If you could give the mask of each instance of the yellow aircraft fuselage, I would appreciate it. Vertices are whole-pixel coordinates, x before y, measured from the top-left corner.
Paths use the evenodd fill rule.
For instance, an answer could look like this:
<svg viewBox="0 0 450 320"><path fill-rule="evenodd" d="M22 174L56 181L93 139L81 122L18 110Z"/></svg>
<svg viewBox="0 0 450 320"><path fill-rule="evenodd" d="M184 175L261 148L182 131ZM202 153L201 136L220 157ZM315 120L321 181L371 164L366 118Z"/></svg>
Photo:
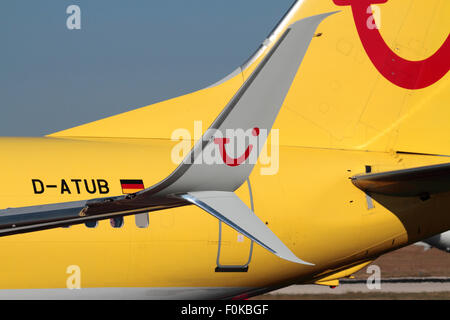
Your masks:
<svg viewBox="0 0 450 320"><path fill-rule="evenodd" d="M309 283L344 275L346 270L354 271L383 254L450 229L449 205L443 195L424 201L396 203L386 208L354 186L349 178L358 174L404 169L448 162L450 152L449 107L450 95L448 74L427 77L423 82L410 84L401 72L411 70L408 63L380 65L373 48L358 25L358 15L348 6L355 1L307 0L299 3L292 15L287 17L289 23L317 14L341 10L320 24L273 128L279 130L279 164L274 174L262 174L269 164L258 164L245 184L237 191L238 195L294 253L315 266L296 264L280 259L195 206L189 206L149 213L149 227L139 229L133 216L126 216L122 228L113 228L108 220L101 220L95 228L80 225L0 238L0 294L9 297L26 297L30 289L50 289L36 292L38 298L53 290L63 298L74 284L94 297L155 298L226 298L256 294L294 283ZM203 121L202 132L208 127L263 58L265 52L236 74L214 86L191 94L40 138L1 138L0 208L32 206L123 195L121 180L140 179L147 188L167 177L178 165L172 158L173 151L180 142L174 132L181 127L191 131L197 121ZM390 1L366 1L375 14L368 16L371 28L376 28L393 53L409 61L421 61L448 45L450 5L448 1ZM218 266L235 266L234 272L222 272ZM201 137L194 133L188 143L192 143ZM101 289L115 291L110 295Z"/></svg>
<svg viewBox="0 0 450 320"><path fill-rule="evenodd" d="M95 229L81 225L1 238L0 243L1 266L0 289L35 289L66 288L70 266L79 266L81 288L103 288L107 287L130 288L228 288L232 291L221 290L209 297L220 298L294 282L310 282L342 269L371 260L384 253L446 230L448 219L445 211L428 219L418 216L399 217L376 203L369 210L366 196L350 182L349 177L365 171L365 165L381 171L443 162L442 158L422 156L331 150L281 146L280 151L280 169L278 174L270 176L260 174L261 165L256 167L250 178L255 212L295 254L315 263L313 267L300 265L284 261L255 244L247 272L216 273L219 239L219 221L196 207L192 206L150 213L149 228L137 228L133 216L126 217L123 228L112 228L108 220L100 221ZM1 192L1 208L16 207L121 195L120 179L142 179L147 187L159 181L174 169L175 164L171 164L170 153L176 142L160 140L116 139L4 138L0 142L4 154L15 156L2 157ZM245 265L249 257L250 243L229 227L222 226L220 265ZM242 200L249 204L249 187L245 184L237 191Z"/></svg>

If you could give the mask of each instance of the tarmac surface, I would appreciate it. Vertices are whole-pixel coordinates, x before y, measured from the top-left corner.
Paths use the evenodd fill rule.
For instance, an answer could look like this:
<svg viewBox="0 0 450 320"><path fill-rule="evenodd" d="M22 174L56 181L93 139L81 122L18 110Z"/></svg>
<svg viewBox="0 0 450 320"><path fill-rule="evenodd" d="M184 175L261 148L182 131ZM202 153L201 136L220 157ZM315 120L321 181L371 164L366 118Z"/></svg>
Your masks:
<svg viewBox="0 0 450 320"><path fill-rule="evenodd" d="M450 300L450 254L434 248L426 251L420 246L412 245L384 255L365 268L354 274L354 279L342 279L336 288L318 285L294 285L254 298L258 300L263 299L269 300L273 299L277 300L316 299L394 299L398 300L407 299L427 299ZM380 281L378 286L369 278L373 274L366 269L374 265L378 266L380 271Z"/></svg>
<svg viewBox="0 0 450 320"><path fill-rule="evenodd" d="M342 284L333 289L329 287L317 285L295 285L272 292L271 295L290 295L313 294L330 294L337 295L349 293L375 293L379 292L388 293L414 293L437 292L450 292L450 281L441 283L437 282L428 282L423 282L388 283L381 283L379 288L370 288L366 283Z"/></svg>

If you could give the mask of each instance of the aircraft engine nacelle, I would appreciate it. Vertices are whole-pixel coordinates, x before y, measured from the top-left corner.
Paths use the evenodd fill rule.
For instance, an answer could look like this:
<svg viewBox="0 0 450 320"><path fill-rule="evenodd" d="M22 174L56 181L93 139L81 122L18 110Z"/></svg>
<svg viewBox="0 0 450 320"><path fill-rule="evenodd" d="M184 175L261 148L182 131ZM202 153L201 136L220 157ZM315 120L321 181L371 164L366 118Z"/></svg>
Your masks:
<svg viewBox="0 0 450 320"><path fill-rule="evenodd" d="M447 231L447 232L440 234L434 236L423 241L431 246L450 253L450 231Z"/></svg>

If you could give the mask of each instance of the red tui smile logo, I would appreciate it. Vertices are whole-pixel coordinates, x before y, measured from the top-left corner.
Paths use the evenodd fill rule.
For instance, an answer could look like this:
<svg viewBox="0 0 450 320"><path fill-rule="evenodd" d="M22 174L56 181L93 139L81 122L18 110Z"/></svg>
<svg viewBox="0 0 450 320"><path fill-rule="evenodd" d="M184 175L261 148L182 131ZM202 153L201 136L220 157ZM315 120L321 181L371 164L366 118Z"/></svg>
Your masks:
<svg viewBox="0 0 450 320"><path fill-rule="evenodd" d="M380 4L388 2L390 0L333 0L335 5L342 6L351 6L354 19L361 41L367 54L374 65L381 74L392 83L400 87L407 89L420 89L425 88L439 81L450 70L450 34L446 39L442 46L431 56L426 59L419 61L412 61L404 59L399 56L392 51L385 42L377 28L368 28L367 23L368 19L373 19L372 11L368 9L371 4Z"/></svg>
<svg viewBox="0 0 450 320"><path fill-rule="evenodd" d="M230 138L215 138L213 142L219 146L219 148L220 154L224 163L231 167L235 167L240 165L246 161L249 157L253 149L253 145L250 144L245 151L244 154L237 158L233 158L228 155L226 149L226 145L230 142ZM256 127L252 130L252 135L256 137L260 136L260 129Z"/></svg>

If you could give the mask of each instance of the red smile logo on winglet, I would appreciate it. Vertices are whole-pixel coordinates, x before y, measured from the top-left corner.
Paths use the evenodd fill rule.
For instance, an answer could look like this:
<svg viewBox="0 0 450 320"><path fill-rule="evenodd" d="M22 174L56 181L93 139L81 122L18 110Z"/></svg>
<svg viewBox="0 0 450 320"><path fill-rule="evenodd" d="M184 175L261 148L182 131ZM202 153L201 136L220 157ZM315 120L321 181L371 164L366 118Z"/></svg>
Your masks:
<svg viewBox="0 0 450 320"><path fill-rule="evenodd" d="M388 0L333 0L336 5L341 6L351 6L356 26L361 40L365 50L370 59L379 72L387 79L394 84L405 89L420 89L425 88L439 81L450 69L450 36L447 37L443 45L431 56L426 59L419 61L412 61L404 59L399 56L392 51L385 42L377 28L372 29L367 27L367 23L368 19L373 19L372 11L368 9L371 4L380 4L388 2Z"/></svg>
<svg viewBox="0 0 450 320"><path fill-rule="evenodd" d="M226 145L230 142L230 138L215 138L213 142L219 146L219 148L220 154L224 163L229 166L231 167L235 167L240 165L246 161L249 157L253 149L253 145L250 144L245 151L244 154L237 158L233 158L228 155L226 149ZM258 137L260 133L260 129L256 127L252 130L252 135L256 137Z"/></svg>

